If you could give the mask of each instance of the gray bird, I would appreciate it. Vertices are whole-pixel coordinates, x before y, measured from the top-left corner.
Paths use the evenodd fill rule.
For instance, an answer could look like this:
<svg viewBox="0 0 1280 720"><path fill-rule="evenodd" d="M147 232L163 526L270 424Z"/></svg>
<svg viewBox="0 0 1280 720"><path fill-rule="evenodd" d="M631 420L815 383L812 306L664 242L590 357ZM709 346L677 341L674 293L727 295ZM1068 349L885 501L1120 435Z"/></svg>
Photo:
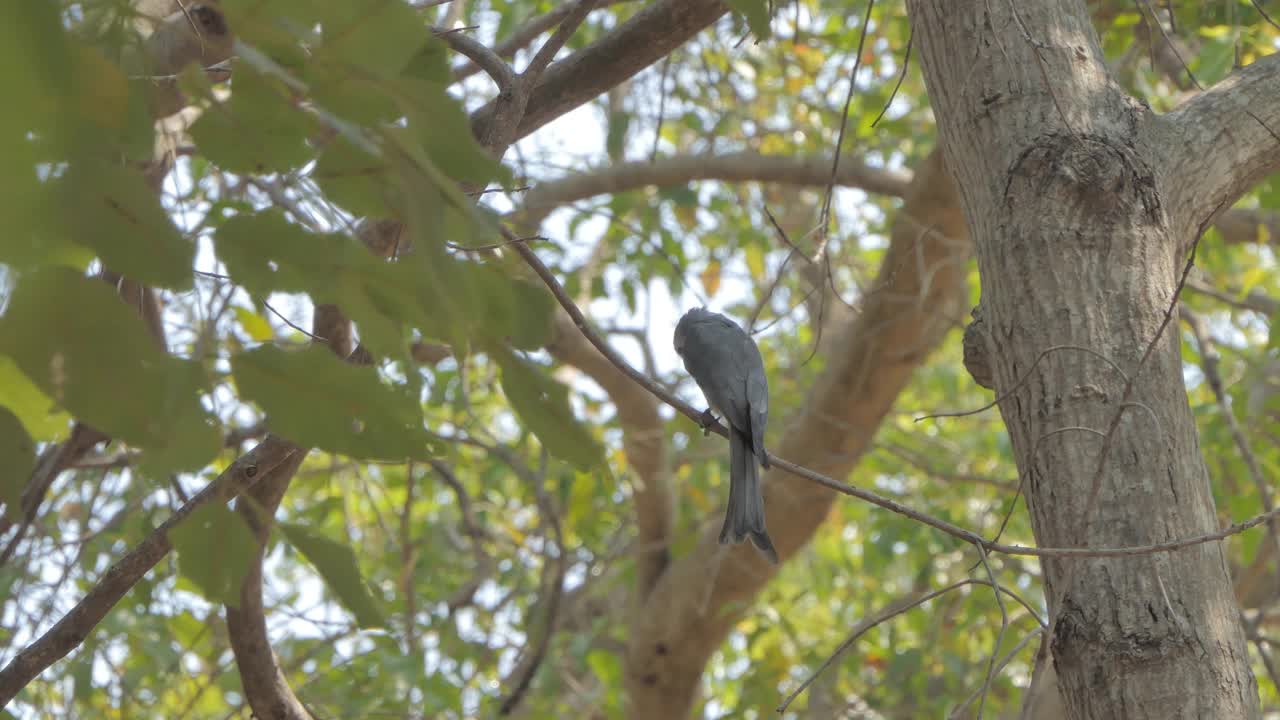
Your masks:
<svg viewBox="0 0 1280 720"><path fill-rule="evenodd" d="M768 386L762 359L756 344L740 326L725 316L698 307L688 311L677 324L674 335L674 347L713 410L721 414L729 426L730 454L730 491L725 520L719 538L721 544L739 543L747 538L775 564L779 560L766 529L758 463L768 469L770 460L763 444L768 411Z"/></svg>

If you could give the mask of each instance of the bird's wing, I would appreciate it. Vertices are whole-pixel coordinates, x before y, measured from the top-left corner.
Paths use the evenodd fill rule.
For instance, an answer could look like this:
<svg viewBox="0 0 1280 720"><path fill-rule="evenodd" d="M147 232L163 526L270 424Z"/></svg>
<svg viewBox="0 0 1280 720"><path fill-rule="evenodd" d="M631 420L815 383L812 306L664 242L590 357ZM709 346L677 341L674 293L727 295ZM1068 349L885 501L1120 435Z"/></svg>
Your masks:
<svg viewBox="0 0 1280 720"><path fill-rule="evenodd" d="M751 426L750 407L746 380L748 368L742 362L743 349L739 338L744 336L740 328L724 318L714 317L699 321L686 335L683 358L686 369L701 388L709 403L724 416L730 424L744 431L749 431Z"/></svg>
<svg viewBox="0 0 1280 720"><path fill-rule="evenodd" d="M744 358L746 383L745 389L749 410L750 432L753 452L761 462L767 466L765 451L764 438L769 408L767 375L758 349L748 337L747 347L743 354Z"/></svg>

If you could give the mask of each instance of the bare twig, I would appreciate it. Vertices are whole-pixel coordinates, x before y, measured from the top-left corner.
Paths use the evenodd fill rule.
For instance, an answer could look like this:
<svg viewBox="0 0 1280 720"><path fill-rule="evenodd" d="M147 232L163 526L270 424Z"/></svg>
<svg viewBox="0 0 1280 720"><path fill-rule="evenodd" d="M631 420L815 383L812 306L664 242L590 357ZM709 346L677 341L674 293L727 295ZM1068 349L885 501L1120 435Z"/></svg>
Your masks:
<svg viewBox="0 0 1280 720"><path fill-rule="evenodd" d="M1033 640L1043 636L1044 628L1041 627L1033 630L1008 652L995 666L995 671L997 675ZM952 712L951 717L957 717L977 699L980 694L985 695L990 685L985 683L984 686L973 693ZM981 707L978 715L981 716Z"/></svg>
<svg viewBox="0 0 1280 720"><path fill-rule="evenodd" d="M1258 1L1259 0L1250 0L1253 6L1265 20L1267 22L1275 28L1280 29L1280 25L1266 12ZM1171 21L1172 19L1172 13L1171 15Z"/></svg>
<svg viewBox="0 0 1280 720"><path fill-rule="evenodd" d="M929 419L951 417L963 417L978 414L995 407L1014 393L1030 378L1031 374L1045 357L1052 353L1065 350L1074 350L1090 354L1107 363L1128 382L1129 378L1114 360L1095 350L1077 345L1057 345L1046 349L1039 354L1033 363L1014 384L1011 388L998 396L988 404L972 410L962 411L953 411L923 415L915 418L915 422L919 422Z"/></svg>
<svg viewBox="0 0 1280 720"><path fill-rule="evenodd" d="M530 88L536 84L542 73L573 33L595 7L600 0L579 0L558 25L555 32L539 49L533 58L520 75L520 81Z"/></svg>
<svg viewBox="0 0 1280 720"><path fill-rule="evenodd" d="M451 249L460 251L471 252L486 252L505 247L516 242L521 243L525 243L537 241L546 241L547 238L537 235L530 235L532 236L519 237L514 240L476 246L470 246L449 242L444 244Z"/></svg>
<svg viewBox="0 0 1280 720"><path fill-rule="evenodd" d="M575 6L571 3L562 3L552 10L542 15L534 17L512 31L508 37L494 45L493 50L500 58L510 58L518 51L530 45L539 35L560 23L563 19ZM463 63L452 70L453 81L459 81L474 74L481 69L473 63ZM605 0L605 4L612 5L635 0Z"/></svg>
<svg viewBox="0 0 1280 720"><path fill-rule="evenodd" d="M483 43L461 32L450 31L442 28L433 28L433 33L444 41L454 50L474 62L475 66L485 71L500 90L512 87L515 81L515 74L509 65L495 52Z"/></svg>
<svg viewBox="0 0 1280 720"><path fill-rule="evenodd" d="M865 41L869 28L871 16L875 1L869 0L861 29L854 65L850 74L848 89L845 100L830 174L820 214L820 248L824 253L827 245L832 198L846 131L851 100L856 88L856 79L861 63Z"/></svg>
<svg viewBox="0 0 1280 720"><path fill-rule="evenodd" d="M875 128L887 112L892 103L896 97L904 81L910 65L911 54L914 34L914 26L909 28L909 34L902 63L902 70L892 91L890 96L885 103L880 112L870 125Z"/></svg>
<svg viewBox="0 0 1280 720"><path fill-rule="evenodd" d="M980 691L980 697L977 720L982 720L985 709L985 704L991 683L995 676L996 668L996 658L1009 624L1008 614L1001 595L1001 588L991 567L985 549L980 546L977 549L980 557L980 561L988 577L1001 617L1001 624L992 648L985 679Z"/></svg>

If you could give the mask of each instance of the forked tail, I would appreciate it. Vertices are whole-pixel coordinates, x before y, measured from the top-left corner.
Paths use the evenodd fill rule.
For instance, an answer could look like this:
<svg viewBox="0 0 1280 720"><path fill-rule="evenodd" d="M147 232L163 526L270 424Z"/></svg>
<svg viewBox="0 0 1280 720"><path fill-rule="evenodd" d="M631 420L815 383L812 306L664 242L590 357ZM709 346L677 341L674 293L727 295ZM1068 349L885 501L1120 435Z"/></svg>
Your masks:
<svg viewBox="0 0 1280 720"><path fill-rule="evenodd" d="M774 564L778 564L778 556L766 529L763 497L758 466L750 447L750 440L732 427L730 433L731 463L730 490L725 520L719 538L720 544L739 543L748 538Z"/></svg>

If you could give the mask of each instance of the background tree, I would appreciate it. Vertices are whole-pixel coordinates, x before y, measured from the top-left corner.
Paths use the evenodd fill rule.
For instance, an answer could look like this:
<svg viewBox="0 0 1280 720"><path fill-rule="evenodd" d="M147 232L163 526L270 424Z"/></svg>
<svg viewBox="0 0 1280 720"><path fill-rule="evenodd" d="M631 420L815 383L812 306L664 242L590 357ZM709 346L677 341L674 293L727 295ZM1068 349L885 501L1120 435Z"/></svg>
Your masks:
<svg viewBox="0 0 1280 720"><path fill-rule="evenodd" d="M0 24L11 111L0 115L5 235L0 248L0 453L6 464L0 542L0 702L13 717L232 717L713 716L900 717L1252 717L1278 700L1269 636L1278 591L1270 480L1276 455L1272 169L1275 28L1256 4L824 2L408 2L102 1L7 6ZM675 317L693 303L728 311L755 331L772 376L768 526L784 563L715 543L727 489L726 444L692 422L703 402L669 350ZM994 411L918 421L923 414L982 408L992 402L994 386L1009 440ZM1180 542L1253 517L1224 541Z"/></svg>

